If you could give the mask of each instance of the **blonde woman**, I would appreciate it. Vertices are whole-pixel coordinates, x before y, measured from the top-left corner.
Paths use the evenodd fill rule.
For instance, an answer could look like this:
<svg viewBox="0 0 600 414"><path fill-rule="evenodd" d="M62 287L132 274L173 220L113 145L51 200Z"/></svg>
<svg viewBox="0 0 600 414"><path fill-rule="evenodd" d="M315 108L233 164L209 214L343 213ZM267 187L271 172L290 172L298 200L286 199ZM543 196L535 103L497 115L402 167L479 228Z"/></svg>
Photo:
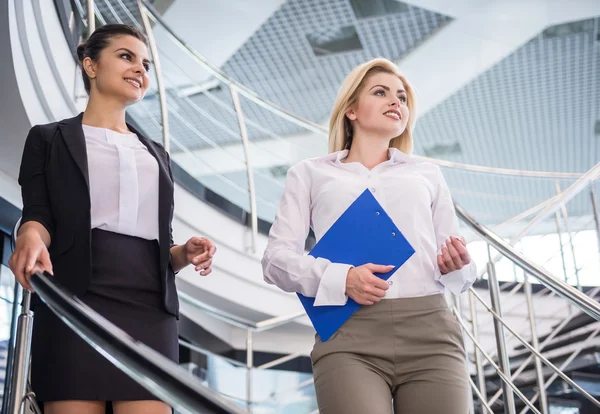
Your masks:
<svg viewBox="0 0 600 414"><path fill-rule="evenodd" d="M458 225L450 193L439 168L433 164L417 161L410 156L413 146L412 131L416 114L414 92L410 84L393 63L385 59L374 59L354 69L343 82L334 105L330 122L329 155L300 162L289 170L285 190L276 215L262 263L266 281L284 290L315 298L315 306L344 305L349 297L363 306L325 343L318 336L311 355L320 414L400 414L464 414L468 413L469 391L461 331L444 298L445 288L457 294L466 290L476 278L476 270L463 241L458 235ZM311 227L318 241L346 209L366 188L370 190L417 252L385 282L373 274L392 271L385 263L367 264L358 267L303 255L304 242Z"/></svg>

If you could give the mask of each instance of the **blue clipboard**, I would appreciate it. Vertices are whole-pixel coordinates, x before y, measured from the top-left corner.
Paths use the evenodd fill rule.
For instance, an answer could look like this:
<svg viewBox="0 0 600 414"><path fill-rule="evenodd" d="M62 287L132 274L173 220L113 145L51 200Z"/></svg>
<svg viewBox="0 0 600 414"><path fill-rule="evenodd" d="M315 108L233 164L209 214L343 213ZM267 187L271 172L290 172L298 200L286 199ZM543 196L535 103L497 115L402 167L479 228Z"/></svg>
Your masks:
<svg viewBox="0 0 600 414"><path fill-rule="evenodd" d="M338 219L308 254L316 258L325 258L334 263L341 263L359 266L369 263L396 266L393 270L384 274L375 274L385 281L416 252L382 207L368 189L358 197ZM314 306L314 299L298 294L300 300L315 329L323 342L328 340L353 314L361 305L350 298L344 306Z"/></svg>

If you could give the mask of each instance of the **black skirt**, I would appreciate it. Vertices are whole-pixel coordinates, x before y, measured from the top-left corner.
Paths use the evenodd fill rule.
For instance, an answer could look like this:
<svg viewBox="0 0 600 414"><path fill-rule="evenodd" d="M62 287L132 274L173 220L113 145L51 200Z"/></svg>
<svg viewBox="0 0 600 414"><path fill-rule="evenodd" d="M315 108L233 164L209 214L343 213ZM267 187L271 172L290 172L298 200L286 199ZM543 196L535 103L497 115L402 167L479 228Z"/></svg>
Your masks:
<svg viewBox="0 0 600 414"><path fill-rule="evenodd" d="M165 311L162 301L162 292L159 274L159 249L158 242L95 229L92 232L92 276L89 288L81 300L93 309L133 337L166 356L178 363L178 338L176 317ZM115 401L158 400L155 396L136 383L96 351L54 315L45 304L35 306L32 345L31 380L32 388L40 402L74 400Z"/></svg>

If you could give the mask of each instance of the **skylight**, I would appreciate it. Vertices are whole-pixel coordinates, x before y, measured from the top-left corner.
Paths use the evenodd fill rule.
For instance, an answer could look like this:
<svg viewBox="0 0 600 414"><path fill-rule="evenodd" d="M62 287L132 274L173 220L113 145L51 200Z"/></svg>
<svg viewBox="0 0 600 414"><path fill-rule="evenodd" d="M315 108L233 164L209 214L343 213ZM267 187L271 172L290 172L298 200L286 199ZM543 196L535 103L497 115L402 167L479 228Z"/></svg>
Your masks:
<svg viewBox="0 0 600 414"><path fill-rule="evenodd" d="M329 28L316 33L307 34L307 39L312 49L316 56L325 56L345 52L360 50L362 50L363 47L357 33L355 26L351 25L334 28Z"/></svg>

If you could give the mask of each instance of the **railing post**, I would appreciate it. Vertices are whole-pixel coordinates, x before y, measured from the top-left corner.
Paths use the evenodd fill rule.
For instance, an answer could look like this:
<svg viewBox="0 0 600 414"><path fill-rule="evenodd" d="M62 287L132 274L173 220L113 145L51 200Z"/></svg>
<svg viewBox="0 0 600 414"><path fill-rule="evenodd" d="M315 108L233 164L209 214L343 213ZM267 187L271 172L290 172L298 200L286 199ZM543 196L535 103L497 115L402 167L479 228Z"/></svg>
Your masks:
<svg viewBox="0 0 600 414"><path fill-rule="evenodd" d="M246 381L246 393L247 407L249 412L251 412L252 404L252 380L253 358L253 332L249 329L247 330L246 349L246 366L247 370Z"/></svg>
<svg viewBox="0 0 600 414"><path fill-rule="evenodd" d="M524 286L527 303L530 327L531 335L532 337L531 344L534 349L541 353L541 352L537 335L535 315L535 310L533 305L531 284L530 284L528 275L525 271L524 276ZM548 412L546 392L546 388L544 383L544 379L541 362L539 358L535 357L534 359L536 372L537 382L539 390L540 409L543 414L547 414Z"/></svg>
<svg viewBox="0 0 600 414"><path fill-rule="evenodd" d="M579 290L583 290L582 289L579 278L579 269L577 265L577 262L575 253L575 249L573 243L573 235L571 231L569 220L568 211L566 205L566 203L562 203L561 210L563 217L565 225L566 232L569 238L569 242L571 250L572 257L575 275L576 281L576 285ZM559 196L562 191L559 182L555 180L556 191Z"/></svg>
<svg viewBox="0 0 600 414"><path fill-rule="evenodd" d="M506 376L510 378L510 365L506 342L504 327L498 319L494 318L494 326L496 343L498 351L498 362L499 367ZM492 261L491 251L491 247L488 243L487 247L488 251L488 272L490 296L492 309L502 318L499 284L495 272L495 268ZM516 414L513 390L501 379L502 383L504 406L504 410L505 414Z"/></svg>
<svg viewBox="0 0 600 414"><path fill-rule="evenodd" d="M461 319L465 319L463 314L462 299L461 295L456 295L452 294L451 296L453 300L457 315L456 316ZM466 340L467 336L463 329L461 329L461 335L462 333L464 352L465 364L467 372L469 372L469 368L470 362L469 354L466 345L467 341ZM475 414L475 401L472 397L472 393L473 392L469 393L470 405L470 409L469 414Z"/></svg>
<svg viewBox="0 0 600 414"><path fill-rule="evenodd" d="M5 372L4 397L2 400L2 414L9 413L8 408L8 404L13 394L12 391L12 374L14 370L14 359L17 327L19 319L19 299L21 295L21 287L19 283L15 281L11 314L10 338L8 342L7 358L6 359L7 363Z"/></svg>
<svg viewBox="0 0 600 414"><path fill-rule="evenodd" d="M256 242L258 235L258 223L255 186L253 170L250 160L249 147L249 140L243 112L237 91L234 87L230 85L230 91L237 116L243 146L246 165L246 169L248 182L251 220L251 245L249 249L251 253L256 253Z"/></svg>
<svg viewBox="0 0 600 414"><path fill-rule="evenodd" d="M30 310L31 294L28 290L24 290L18 284L15 288L15 296L14 300L18 302L19 290L23 291L22 300L22 309L21 313L18 317L12 367L10 374L10 393L8 397L8 407L7 414L21 414L23 411L23 405L27 390L32 330L33 324L33 317Z"/></svg>
<svg viewBox="0 0 600 414"><path fill-rule="evenodd" d="M562 235L562 230L560 224L559 213L557 210L555 213L555 220L558 238L560 247L560 251L563 269L564 277L564 282L568 283L568 275L566 265Z"/></svg>
<svg viewBox="0 0 600 414"><path fill-rule="evenodd" d="M597 203L595 193L594 182L592 182L590 186L590 194L592 206L593 214L595 225L597 236L598 248L598 252L600 256L600 214L598 211Z"/></svg>
<svg viewBox="0 0 600 414"><path fill-rule="evenodd" d="M166 98L166 93L159 55L152 28L144 6L141 0L136 0L141 17L143 26L148 39L149 47L153 62L154 69L156 73L157 83L161 113L163 144L165 151L170 152L170 145L168 108Z"/></svg>
<svg viewBox="0 0 600 414"><path fill-rule="evenodd" d="M483 400L487 402L487 392L485 382L485 378L483 369L483 365L481 355L477 347L474 347L474 351L476 374L477 386L481 394ZM470 290L468 294L469 298L469 303L473 337L478 341L479 339L479 335L477 312L475 298Z"/></svg>
<svg viewBox="0 0 600 414"><path fill-rule="evenodd" d="M95 10L94 5L95 1L93 0L87 0L87 20L88 34L88 38L95 30Z"/></svg>

